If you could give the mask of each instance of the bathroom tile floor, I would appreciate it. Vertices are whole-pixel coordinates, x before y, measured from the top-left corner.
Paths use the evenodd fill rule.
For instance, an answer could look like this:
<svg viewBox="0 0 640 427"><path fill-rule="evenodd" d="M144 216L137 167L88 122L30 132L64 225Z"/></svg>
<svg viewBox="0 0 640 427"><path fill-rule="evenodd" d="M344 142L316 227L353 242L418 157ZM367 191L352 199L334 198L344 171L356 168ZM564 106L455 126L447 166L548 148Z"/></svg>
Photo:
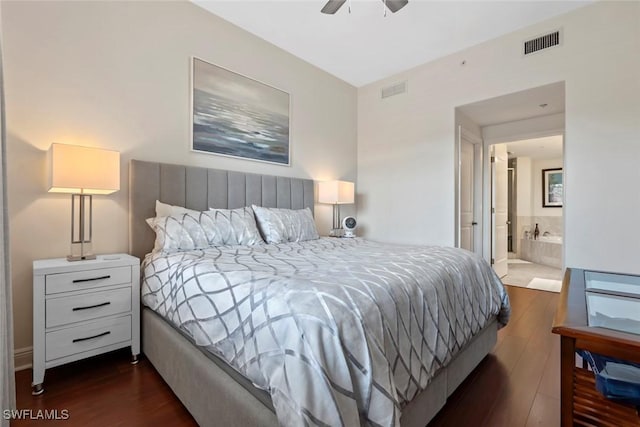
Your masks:
<svg viewBox="0 0 640 427"><path fill-rule="evenodd" d="M509 259L508 270L508 274L501 278L502 282L509 285L522 287L526 287L535 279L543 279L561 281L563 277L563 270L543 265L528 262L517 259Z"/></svg>

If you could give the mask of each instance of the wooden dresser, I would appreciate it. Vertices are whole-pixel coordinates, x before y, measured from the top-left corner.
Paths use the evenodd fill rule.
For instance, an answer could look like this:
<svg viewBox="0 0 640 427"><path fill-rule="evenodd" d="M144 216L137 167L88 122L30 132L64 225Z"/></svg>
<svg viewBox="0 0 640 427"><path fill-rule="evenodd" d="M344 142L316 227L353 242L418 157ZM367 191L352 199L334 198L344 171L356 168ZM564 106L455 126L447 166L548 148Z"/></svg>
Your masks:
<svg viewBox="0 0 640 427"><path fill-rule="evenodd" d="M589 326L588 311L586 298L585 271L580 269L567 269L564 278L562 291L552 331L561 336L561 425L565 427L577 425L582 426L640 426L640 417L635 406L617 403L605 398L596 390L594 374L584 366L576 366L576 350L580 349L633 362L640 363L640 335L599 327Z"/></svg>

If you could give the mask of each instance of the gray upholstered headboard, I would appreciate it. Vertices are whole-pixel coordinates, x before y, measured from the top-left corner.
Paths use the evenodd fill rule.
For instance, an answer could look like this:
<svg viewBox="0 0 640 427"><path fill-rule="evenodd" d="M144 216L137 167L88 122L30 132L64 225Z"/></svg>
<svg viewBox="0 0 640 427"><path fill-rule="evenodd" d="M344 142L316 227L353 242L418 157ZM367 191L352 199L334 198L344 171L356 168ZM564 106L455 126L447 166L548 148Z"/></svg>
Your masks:
<svg viewBox="0 0 640 427"><path fill-rule="evenodd" d="M155 235L144 219L155 216L155 200L166 203L196 210L206 210L210 207L232 209L254 204L259 206L298 209L308 207L314 212L314 184L313 180L254 174L214 169L132 160L129 173L130 184L129 195L130 214L129 253L142 259L153 247Z"/></svg>

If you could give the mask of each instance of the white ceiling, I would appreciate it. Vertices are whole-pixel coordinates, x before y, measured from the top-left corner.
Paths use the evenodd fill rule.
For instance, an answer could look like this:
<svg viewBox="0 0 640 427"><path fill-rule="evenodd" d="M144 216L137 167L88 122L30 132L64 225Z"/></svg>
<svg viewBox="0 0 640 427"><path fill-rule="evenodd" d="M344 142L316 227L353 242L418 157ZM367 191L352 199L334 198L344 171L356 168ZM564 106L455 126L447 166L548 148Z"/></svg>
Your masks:
<svg viewBox="0 0 640 427"><path fill-rule="evenodd" d="M565 91L564 82L559 82L501 96L458 107L464 114L481 127L531 118L565 112Z"/></svg>
<svg viewBox="0 0 640 427"><path fill-rule="evenodd" d="M565 112L565 82L558 82L485 100L478 102L458 107L468 118L481 127L527 119ZM523 140L507 143L507 149L510 158L519 157L529 157L536 160L558 158L563 157L563 139L562 135Z"/></svg>
<svg viewBox="0 0 640 427"><path fill-rule="evenodd" d="M286 1L260 0L256 1L234 0L219 1L211 0L191 0L203 8L357 87L367 84L432 60L467 48L485 41L572 10L592 2L571 0L537 1L447 1L409 0L409 4L395 14L388 12L386 18L383 14L384 6L380 0L352 0L351 14L348 10L348 0L334 16L320 13L325 0L292 0Z"/></svg>
<svg viewBox="0 0 640 427"><path fill-rule="evenodd" d="M529 157L536 160L558 158L563 157L563 139L561 135L555 136L524 140L507 143L507 150L509 153L509 158L520 157Z"/></svg>

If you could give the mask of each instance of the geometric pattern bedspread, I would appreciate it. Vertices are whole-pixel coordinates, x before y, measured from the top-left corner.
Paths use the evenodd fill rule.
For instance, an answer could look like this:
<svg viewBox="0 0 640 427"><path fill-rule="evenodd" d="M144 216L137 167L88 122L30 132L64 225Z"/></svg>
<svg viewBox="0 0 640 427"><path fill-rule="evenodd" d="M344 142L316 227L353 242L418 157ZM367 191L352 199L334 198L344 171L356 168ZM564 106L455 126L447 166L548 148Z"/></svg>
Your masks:
<svg viewBox="0 0 640 427"><path fill-rule="evenodd" d="M492 269L481 257L464 250L445 247L401 246L381 244L359 239L323 238L304 242L269 245L216 247L203 250L167 254L155 253L147 255L143 265L142 302L190 336L197 344L218 355L257 386L269 392L280 424L286 426L310 425L355 426L359 425L398 426L402 408L427 385L437 372L495 316L502 326L509 320L510 308L507 293Z"/></svg>

